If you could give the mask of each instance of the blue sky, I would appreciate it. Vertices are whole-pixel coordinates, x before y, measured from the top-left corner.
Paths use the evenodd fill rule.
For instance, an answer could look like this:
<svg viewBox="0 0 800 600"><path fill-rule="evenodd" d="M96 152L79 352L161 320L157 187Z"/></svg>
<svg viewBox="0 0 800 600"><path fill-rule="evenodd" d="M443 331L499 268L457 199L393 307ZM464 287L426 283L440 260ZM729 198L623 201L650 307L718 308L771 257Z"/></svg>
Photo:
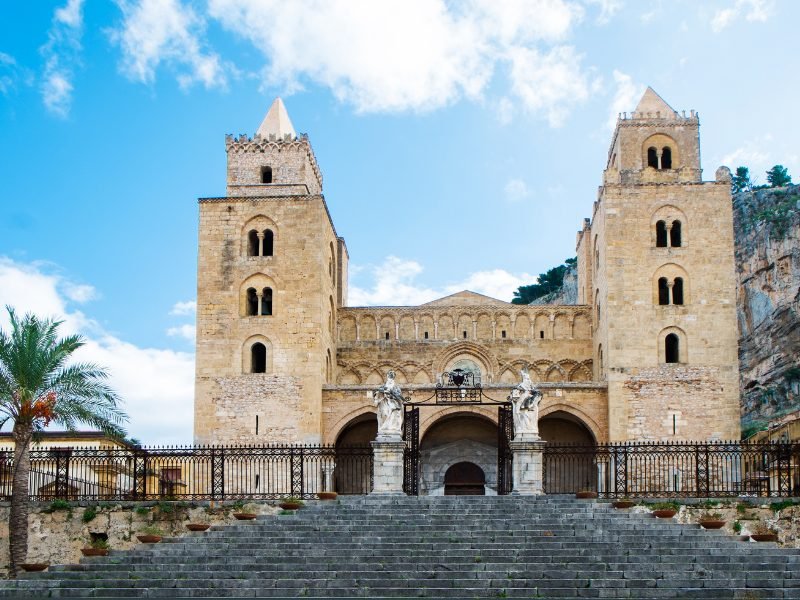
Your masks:
<svg viewBox="0 0 800 600"><path fill-rule="evenodd" d="M346 239L351 257L351 304L415 304L465 287L509 300L513 289L574 254L575 233L596 197L616 113L632 109L648 84L676 109L699 110L704 175L711 179L718 165L747 165L763 183L765 169L781 162L797 180L799 174L797 110L800 2L760 0L673 1L577 0L414 2L223 0L58 0L0 4L0 303L66 318L65 327L89 338L86 356L110 367L132 417L130 432L149 443L191 441L194 300L196 280L197 197L224 195L225 171L224 133L254 133L274 96L282 95L297 130L308 133L325 177L324 192L339 234Z"/></svg>

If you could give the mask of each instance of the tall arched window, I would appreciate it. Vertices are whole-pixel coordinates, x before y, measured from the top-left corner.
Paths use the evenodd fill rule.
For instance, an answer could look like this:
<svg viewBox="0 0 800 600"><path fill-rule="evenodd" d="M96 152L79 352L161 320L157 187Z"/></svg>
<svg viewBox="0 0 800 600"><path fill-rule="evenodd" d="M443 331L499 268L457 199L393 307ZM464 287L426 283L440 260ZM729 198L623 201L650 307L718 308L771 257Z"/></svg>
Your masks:
<svg viewBox="0 0 800 600"><path fill-rule="evenodd" d="M269 165L261 168L261 184L269 184L273 182L273 176L272 169Z"/></svg>
<svg viewBox="0 0 800 600"><path fill-rule="evenodd" d="M268 316L273 315L273 293L271 288L266 287L262 289L261 308L261 315Z"/></svg>
<svg viewBox="0 0 800 600"><path fill-rule="evenodd" d="M675 247L680 247L682 240L681 222L678 220L674 220L671 225L670 232L670 246Z"/></svg>
<svg viewBox="0 0 800 600"><path fill-rule="evenodd" d="M658 301L659 305L669 305L669 292L668 281L666 277L662 277L658 279Z"/></svg>
<svg viewBox="0 0 800 600"><path fill-rule="evenodd" d="M665 337L665 363L679 363L679 344L680 344L678 335L671 333Z"/></svg>
<svg viewBox="0 0 800 600"><path fill-rule="evenodd" d="M671 151L670 147L666 146L662 148L661 163L661 169L671 169L672 167Z"/></svg>
<svg viewBox="0 0 800 600"><path fill-rule="evenodd" d="M249 316L253 316L258 315L258 300L257 293L255 288L248 288L246 294L247 292L246 305L246 314Z"/></svg>
<svg viewBox="0 0 800 600"><path fill-rule="evenodd" d="M673 281L672 292L672 304L677 305L684 305L683 283L683 279L679 277Z"/></svg>
<svg viewBox="0 0 800 600"><path fill-rule="evenodd" d="M251 373L266 373L267 357L267 350L265 345L259 342L256 342L251 347Z"/></svg>
<svg viewBox="0 0 800 600"><path fill-rule="evenodd" d="M259 243L258 234L256 230L250 230L248 233L248 256L259 256Z"/></svg>
<svg viewBox="0 0 800 600"><path fill-rule="evenodd" d="M659 220L656 224L656 247L667 247L667 229L665 221Z"/></svg>
<svg viewBox="0 0 800 600"><path fill-rule="evenodd" d="M266 229L263 233L263 247L262 256L273 256L273 249L274 251L273 243L274 235L271 229Z"/></svg>
<svg viewBox="0 0 800 600"><path fill-rule="evenodd" d="M659 168L658 161L657 149L654 147L649 147L647 151L647 158L648 166L657 169Z"/></svg>

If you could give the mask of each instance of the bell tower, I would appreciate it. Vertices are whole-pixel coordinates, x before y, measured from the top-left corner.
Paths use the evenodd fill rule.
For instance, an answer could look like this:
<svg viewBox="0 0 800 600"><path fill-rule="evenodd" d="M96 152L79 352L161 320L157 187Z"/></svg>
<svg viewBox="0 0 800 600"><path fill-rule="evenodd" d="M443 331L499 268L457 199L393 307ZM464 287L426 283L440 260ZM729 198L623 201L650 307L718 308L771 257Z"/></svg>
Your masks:
<svg viewBox="0 0 800 600"><path fill-rule="evenodd" d="M729 169L721 166L714 181L702 181L699 142L699 115L694 111L678 113L649 87L633 112L619 115L591 222L578 234L579 273L585 302L592 305L595 378L608 383L609 440L675 440L738 439L740 433L735 270Z"/></svg>
<svg viewBox="0 0 800 600"><path fill-rule="evenodd" d="M337 310L346 300L347 252L343 239L337 236L322 193L322 176L307 135L297 135L281 98L274 101L254 136L226 136L227 170L227 194L221 198L200 198L195 416L195 443L203 444L319 443L321 439L322 386L335 380L335 327Z"/></svg>

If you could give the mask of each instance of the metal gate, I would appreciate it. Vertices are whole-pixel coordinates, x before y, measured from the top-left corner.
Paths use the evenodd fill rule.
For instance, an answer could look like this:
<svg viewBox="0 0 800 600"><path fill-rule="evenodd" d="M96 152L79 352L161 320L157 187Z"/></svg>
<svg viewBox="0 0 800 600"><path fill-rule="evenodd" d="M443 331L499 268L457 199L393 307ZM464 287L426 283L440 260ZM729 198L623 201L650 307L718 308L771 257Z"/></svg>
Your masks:
<svg viewBox="0 0 800 600"><path fill-rule="evenodd" d="M403 490L406 494L414 496L418 495L419 491L419 407L405 407L404 413L403 432L403 441L405 442L404 457L404 471Z"/></svg>
<svg viewBox="0 0 800 600"><path fill-rule="evenodd" d="M510 441L514 438L513 416L512 409L510 406L502 405L498 407L498 441L497 446L498 450L497 489L498 495L503 495L510 494L513 488L512 466L513 462L513 454L510 447Z"/></svg>

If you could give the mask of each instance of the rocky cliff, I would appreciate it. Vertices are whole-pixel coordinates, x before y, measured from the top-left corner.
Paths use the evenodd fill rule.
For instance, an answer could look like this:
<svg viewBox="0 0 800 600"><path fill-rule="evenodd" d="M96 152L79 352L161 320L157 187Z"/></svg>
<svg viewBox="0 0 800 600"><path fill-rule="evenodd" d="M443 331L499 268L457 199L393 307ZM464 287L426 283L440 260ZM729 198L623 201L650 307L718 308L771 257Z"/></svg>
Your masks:
<svg viewBox="0 0 800 600"><path fill-rule="evenodd" d="M733 199L738 287L738 313L740 336L739 350L742 399L742 428L745 436L782 417L789 417L800 410L800 255L800 186L795 185L782 188L759 190L737 194Z"/></svg>
<svg viewBox="0 0 800 600"><path fill-rule="evenodd" d="M534 305L557 304L563 304L572 305L577 304L578 287L577 272L577 267L574 265L569 265L565 271L562 286L557 290L534 300L529 304Z"/></svg>

